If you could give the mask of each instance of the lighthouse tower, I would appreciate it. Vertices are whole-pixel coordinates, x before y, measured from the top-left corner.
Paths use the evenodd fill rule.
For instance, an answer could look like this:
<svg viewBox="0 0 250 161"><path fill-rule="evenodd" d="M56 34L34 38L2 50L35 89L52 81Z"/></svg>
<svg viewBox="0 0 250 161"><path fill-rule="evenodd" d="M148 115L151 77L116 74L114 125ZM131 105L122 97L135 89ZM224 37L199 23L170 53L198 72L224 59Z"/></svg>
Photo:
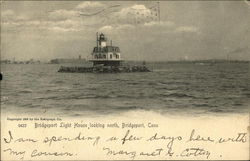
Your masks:
<svg viewBox="0 0 250 161"><path fill-rule="evenodd" d="M109 66L120 66L122 61L119 47L115 46L112 45L112 41L110 41L110 45L109 46L107 42L108 40L104 34L102 32L100 35L97 33L96 47L94 47L93 51L91 55L92 55L92 57L90 61L92 61L94 66L98 65Z"/></svg>
<svg viewBox="0 0 250 161"><path fill-rule="evenodd" d="M101 47L102 48L106 47L107 45L107 39L103 33L101 33L100 36L99 40L99 44Z"/></svg>

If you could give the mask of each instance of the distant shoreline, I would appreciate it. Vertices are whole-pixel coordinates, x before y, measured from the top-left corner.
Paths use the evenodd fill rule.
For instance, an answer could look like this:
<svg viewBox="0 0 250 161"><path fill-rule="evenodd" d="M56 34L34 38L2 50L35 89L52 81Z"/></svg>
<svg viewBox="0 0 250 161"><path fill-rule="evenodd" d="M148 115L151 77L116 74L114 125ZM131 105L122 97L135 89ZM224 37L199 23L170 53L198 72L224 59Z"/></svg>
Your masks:
<svg viewBox="0 0 250 161"><path fill-rule="evenodd" d="M225 63L250 63L250 60L233 60L215 59L211 59L209 60L172 60L158 61L154 61L136 60L127 60L123 63L144 63L142 62L151 63L157 63L161 64L166 63L187 63L200 64L205 63L203 64L208 64ZM1 64L69 64L67 63L74 64L86 64L91 63L84 59L78 60L80 59L51 59L54 60L58 60L56 61L51 61L51 60L47 62L45 61L39 61L39 60L35 62L23 63L28 61L15 61L5 60L1 60ZM63 61L60 61L61 60Z"/></svg>
<svg viewBox="0 0 250 161"><path fill-rule="evenodd" d="M152 63L225 63L230 62L235 63L233 62L238 63L238 62L243 63L250 63L250 60L225 60L214 59L210 60L174 60L158 61L147 61L145 62ZM142 61L128 60L125 62L144 62Z"/></svg>

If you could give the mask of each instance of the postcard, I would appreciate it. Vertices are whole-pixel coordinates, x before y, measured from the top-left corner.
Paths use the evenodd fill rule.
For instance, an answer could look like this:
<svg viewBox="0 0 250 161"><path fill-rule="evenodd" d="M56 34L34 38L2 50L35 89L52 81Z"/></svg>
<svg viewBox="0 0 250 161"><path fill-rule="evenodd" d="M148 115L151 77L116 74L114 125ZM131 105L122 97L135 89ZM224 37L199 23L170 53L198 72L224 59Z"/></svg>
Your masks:
<svg viewBox="0 0 250 161"><path fill-rule="evenodd" d="M249 123L250 91L249 85L250 41L250 5L249 1L111 1L32 1L1 1L1 160L111 160L249 160Z"/></svg>

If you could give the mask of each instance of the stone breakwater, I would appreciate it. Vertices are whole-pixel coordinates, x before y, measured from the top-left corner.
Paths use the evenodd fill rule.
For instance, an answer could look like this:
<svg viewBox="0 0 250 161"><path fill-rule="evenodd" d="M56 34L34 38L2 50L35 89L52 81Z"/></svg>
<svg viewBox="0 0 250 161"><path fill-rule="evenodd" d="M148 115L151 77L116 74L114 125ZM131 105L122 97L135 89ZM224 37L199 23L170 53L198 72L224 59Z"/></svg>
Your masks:
<svg viewBox="0 0 250 161"><path fill-rule="evenodd" d="M71 73L121 73L138 72L150 72L150 70L145 66L131 66L133 67L125 66L118 66L120 67L112 66L106 66L88 67L69 67L61 66L58 72Z"/></svg>

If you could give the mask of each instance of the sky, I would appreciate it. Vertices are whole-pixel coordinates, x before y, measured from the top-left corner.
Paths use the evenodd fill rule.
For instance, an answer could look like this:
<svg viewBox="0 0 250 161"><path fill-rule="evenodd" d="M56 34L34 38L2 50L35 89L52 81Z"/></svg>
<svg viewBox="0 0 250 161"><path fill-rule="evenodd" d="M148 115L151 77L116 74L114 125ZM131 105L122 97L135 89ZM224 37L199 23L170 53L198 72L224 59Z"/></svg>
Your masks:
<svg viewBox="0 0 250 161"><path fill-rule="evenodd" d="M76 58L80 55L84 58L89 58L94 46L96 45L96 32L103 33L112 41L114 46L119 46L123 59L128 60L162 61L181 60L222 59L230 58L235 60L250 60L250 2L241 1L159 1L159 10L156 1L47 1L6 1L1 3L1 59L27 60L32 59L45 61L56 58Z"/></svg>

